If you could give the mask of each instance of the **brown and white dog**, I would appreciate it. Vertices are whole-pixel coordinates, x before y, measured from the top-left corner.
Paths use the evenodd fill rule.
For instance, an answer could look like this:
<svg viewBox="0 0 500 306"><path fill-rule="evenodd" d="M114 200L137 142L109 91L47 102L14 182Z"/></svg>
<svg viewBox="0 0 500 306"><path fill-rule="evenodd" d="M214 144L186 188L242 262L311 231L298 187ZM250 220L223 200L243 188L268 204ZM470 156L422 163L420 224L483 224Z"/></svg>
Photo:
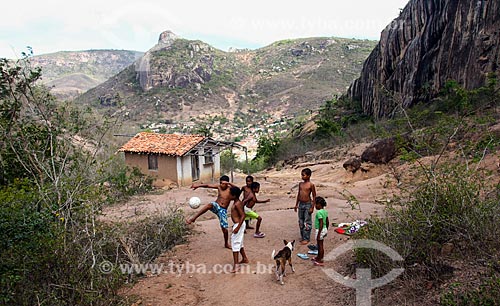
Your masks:
<svg viewBox="0 0 500 306"><path fill-rule="evenodd" d="M283 276L286 276L285 268L287 260L291 268L292 272L296 272L295 271L292 265L292 254L294 247L295 240L289 242L286 240L284 240L285 247L281 250L275 255L275 249L272 253L272 257L276 262L276 269L275 273L276 275L277 281L280 281L281 285L284 285Z"/></svg>

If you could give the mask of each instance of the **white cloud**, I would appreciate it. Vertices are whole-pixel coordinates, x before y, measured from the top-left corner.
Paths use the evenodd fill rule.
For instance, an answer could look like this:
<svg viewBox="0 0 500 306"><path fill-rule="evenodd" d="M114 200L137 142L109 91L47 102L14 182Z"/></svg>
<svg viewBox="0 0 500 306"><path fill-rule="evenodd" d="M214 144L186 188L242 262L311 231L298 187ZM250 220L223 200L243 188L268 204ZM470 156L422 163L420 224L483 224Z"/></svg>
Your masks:
<svg viewBox="0 0 500 306"><path fill-rule="evenodd" d="M12 57L12 46L19 53L27 45L31 45L37 54L62 50L72 50L98 48L132 49L145 51L155 44L160 32L169 29L180 35L192 39L204 39L215 46L242 45L264 45L280 39L319 36L333 36L377 39L381 30L395 17L408 0L393 0L376 2L371 0L331 1L280 1L258 0L242 3L228 0L210 1L195 0L170 2L162 1L113 1L91 0L84 1L58 0L39 1L27 0L20 9L19 3L11 2L4 4L5 11L14 13L3 15L0 21L0 57Z"/></svg>

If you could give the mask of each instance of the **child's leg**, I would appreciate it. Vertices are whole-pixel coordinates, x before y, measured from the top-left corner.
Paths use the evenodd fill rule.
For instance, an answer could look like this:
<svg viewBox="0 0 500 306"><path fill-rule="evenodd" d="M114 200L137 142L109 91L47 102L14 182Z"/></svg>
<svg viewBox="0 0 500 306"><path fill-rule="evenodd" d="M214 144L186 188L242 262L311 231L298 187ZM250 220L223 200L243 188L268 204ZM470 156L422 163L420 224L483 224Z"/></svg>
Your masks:
<svg viewBox="0 0 500 306"><path fill-rule="evenodd" d="M308 242L310 241L310 237L312 228L312 214L309 213L309 210L312 204L308 204L310 205L307 205L304 211L304 240Z"/></svg>
<svg viewBox="0 0 500 306"><path fill-rule="evenodd" d="M248 219L250 220L245 220L246 225L246 229L252 229L254 228L250 226L250 221L252 220Z"/></svg>
<svg viewBox="0 0 500 306"><path fill-rule="evenodd" d="M325 240L317 240L318 248L318 254L316 258L316 261L319 262L323 262L324 252L324 248L323 241Z"/></svg>
<svg viewBox="0 0 500 306"><path fill-rule="evenodd" d="M229 237L228 233L228 229L223 227L221 227L221 229L223 233L225 244L225 248L231 249L231 247L228 242Z"/></svg>
<svg viewBox="0 0 500 306"><path fill-rule="evenodd" d="M298 214L299 230L300 228L301 241L304 241L304 229L305 225L304 220L305 222L305 217L304 212L306 211L302 208L302 204L300 202L299 204Z"/></svg>
<svg viewBox="0 0 500 306"><path fill-rule="evenodd" d="M213 207L214 206L210 203L208 204L206 204L195 216L188 219L186 221L187 224L191 224L191 223L195 222L195 220L203 214L212 209Z"/></svg>
<svg viewBox="0 0 500 306"><path fill-rule="evenodd" d="M244 250L244 248L243 246L240 250L240 252L242 256L242 260L239 262L240 264L245 263L249 263L249 261Z"/></svg>
<svg viewBox="0 0 500 306"><path fill-rule="evenodd" d="M256 229L255 233L258 234L260 233L260 226L262 221L262 217L259 216L257 219Z"/></svg>
<svg viewBox="0 0 500 306"><path fill-rule="evenodd" d="M233 250L233 269L229 272L233 273L237 272L239 270L238 261L238 256L239 252L234 252Z"/></svg>

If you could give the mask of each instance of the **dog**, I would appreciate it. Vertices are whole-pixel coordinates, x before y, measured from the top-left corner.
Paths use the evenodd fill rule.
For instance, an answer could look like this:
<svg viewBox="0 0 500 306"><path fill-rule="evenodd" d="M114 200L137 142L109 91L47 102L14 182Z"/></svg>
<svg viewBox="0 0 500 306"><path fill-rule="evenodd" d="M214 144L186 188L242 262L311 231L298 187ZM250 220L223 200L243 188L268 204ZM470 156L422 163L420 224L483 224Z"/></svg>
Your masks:
<svg viewBox="0 0 500 306"><path fill-rule="evenodd" d="M292 253L294 249L295 240L289 242L286 240L284 240L285 247L281 250L275 255L276 251L274 249L272 253L272 257L276 262L276 270L275 272L277 281L284 285L283 278L286 274L285 270L287 260L291 268L293 274L295 271L292 264Z"/></svg>

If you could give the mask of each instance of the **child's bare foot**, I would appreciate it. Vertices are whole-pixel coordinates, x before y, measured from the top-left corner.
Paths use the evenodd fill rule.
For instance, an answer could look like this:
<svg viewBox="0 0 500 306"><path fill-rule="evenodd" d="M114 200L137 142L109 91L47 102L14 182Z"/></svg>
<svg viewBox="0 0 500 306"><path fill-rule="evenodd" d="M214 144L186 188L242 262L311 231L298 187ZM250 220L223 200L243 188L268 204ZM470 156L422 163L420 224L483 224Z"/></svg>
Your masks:
<svg viewBox="0 0 500 306"><path fill-rule="evenodd" d="M299 243L302 245L306 245L310 242L307 240L303 240Z"/></svg>
<svg viewBox="0 0 500 306"><path fill-rule="evenodd" d="M226 243L225 248L230 249L231 249L231 247L228 243L227 245Z"/></svg>
<svg viewBox="0 0 500 306"><path fill-rule="evenodd" d="M189 219L186 219L185 223L186 221L186 225L187 223L188 225L193 223L195 221L191 218L187 218Z"/></svg>
<svg viewBox="0 0 500 306"><path fill-rule="evenodd" d="M248 264L249 262L249 260L247 259L243 259L238 263L241 264Z"/></svg>
<svg viewBox="0 0 500 306"><path fill-rule="evenodd" d="M240 270L239 266L236 265L232 267L234 268L229 272L231 273L235 273L239 271L240 271Z"/></svg>
<svg viewBox="0 0 500 306"><path fill-rule="evenodd" d="M255 239L256 238L264 238L266 236L263 232L260 232L256 233L253 235Z"/></svg>

